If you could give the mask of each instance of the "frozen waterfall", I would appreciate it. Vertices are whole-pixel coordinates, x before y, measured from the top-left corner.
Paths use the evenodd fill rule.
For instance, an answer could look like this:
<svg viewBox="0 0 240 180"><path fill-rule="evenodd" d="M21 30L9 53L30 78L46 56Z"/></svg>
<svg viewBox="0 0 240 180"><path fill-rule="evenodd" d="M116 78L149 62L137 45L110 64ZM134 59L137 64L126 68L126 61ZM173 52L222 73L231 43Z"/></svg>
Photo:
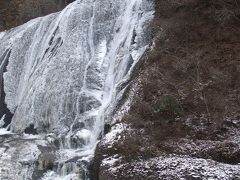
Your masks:
<svg viewBox="0 0 240 180"><path fill-rule="evenodd" d="M0 86L5 90L5 102L13 117L10 125L11 133L0 136L2 143L0 147L0 179L16 179L20 180L31 179L86 179L85 170L87 162L92 158L96 144L101 136L105 122L111 120L111 115L126 87L126 82L130 77L134 67L139 61L151 41L148 25L153 17L153 5L152 0L77 0L58 13L35 19L23 25L6 32L0 33ZM25 135L28 131L38 135ZM3 117L0 124L4 124L4 115Z"/></svg>

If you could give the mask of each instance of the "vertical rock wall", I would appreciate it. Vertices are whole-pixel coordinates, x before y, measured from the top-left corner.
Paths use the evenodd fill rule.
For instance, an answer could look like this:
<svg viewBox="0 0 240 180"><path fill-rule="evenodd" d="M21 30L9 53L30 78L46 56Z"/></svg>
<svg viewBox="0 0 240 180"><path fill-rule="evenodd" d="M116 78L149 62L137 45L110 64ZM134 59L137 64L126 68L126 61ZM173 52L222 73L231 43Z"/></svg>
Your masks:
<svg viewBox="0 0 240 180"><path fill-rule="evenodd" d="M58 11L62 9L68 4L74 0L10 0L1 0L0 3L0 31L2 31L22 24L32 19L37 17L46 15L50 13Z"/></svg>

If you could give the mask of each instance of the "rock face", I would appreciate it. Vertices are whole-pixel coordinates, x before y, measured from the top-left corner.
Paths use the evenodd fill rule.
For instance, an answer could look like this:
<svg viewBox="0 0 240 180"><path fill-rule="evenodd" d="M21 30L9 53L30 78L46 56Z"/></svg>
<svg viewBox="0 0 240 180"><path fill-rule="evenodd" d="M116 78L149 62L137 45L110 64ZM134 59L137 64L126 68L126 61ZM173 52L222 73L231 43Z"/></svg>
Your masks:
<svg viewBox="0 0 240 180"><path fill-rule="evenodd" d="M0 31L14 27L15 27L24 23L32 19L37 17L46 15L50 13L56 12L64 8L68 3L73 2L69 0L16 0L10 0L12 1L6 0L1 0L0 3Z"/></svg>
<svg viewBox="0 0 240 180"><path fill-rule="evenodd" d="M155 18L153 23L154 31L154 39L152 48L146 54L144 63L133 79L125 100L115 116L117 120L113 124L111 130L99 144L96 152L95 165L96 179L104 180L161 179L210 179L219 180L240 179L240 132L240 63L239 59L240 55L240 20L239 2L232 0L221 1L195 0L180 1L176 0L157 0Z"/></svg>

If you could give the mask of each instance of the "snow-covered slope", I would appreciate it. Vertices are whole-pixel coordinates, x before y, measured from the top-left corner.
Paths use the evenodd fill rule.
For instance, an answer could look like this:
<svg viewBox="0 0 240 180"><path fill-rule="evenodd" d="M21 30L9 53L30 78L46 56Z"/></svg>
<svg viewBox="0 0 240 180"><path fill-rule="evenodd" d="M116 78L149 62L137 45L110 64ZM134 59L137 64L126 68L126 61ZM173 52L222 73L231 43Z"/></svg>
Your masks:
<svg viewBox="0 0 240 180"><path fill-rule="evenodd" d="M4 74L4 90L6 94L5 101L10 111L14 114L11 124L11 131L17 133L23 133L27 127L38 130L37 131L44 140L47 133L53 140L58 142L60 149L57 153L55 163L59 165L53 170L60 175L66 175L70 178L70 174L78 168L68 159L87 160L93 154L95 146L104 126L104 122L111 118L111 113L119 100L126 86L124 82L128 80L133 69L150 43L151 38L148 31L147 24L153 18L153 3L148 0L77 0L58 13L35 19L21 26L0 35L0 57L1 70L7 63L7 70ZM33 168L29 168L28 179L32 176ZM44 176L51 179L54 173L50 172ZM11 153L12 151L8 149L5 151ZM37 151L35 145L33 150ZM0 157L0 161L5 160ZM18 159L13 160L18 163ZM18 177L22 179L27 177Z"/></svg>

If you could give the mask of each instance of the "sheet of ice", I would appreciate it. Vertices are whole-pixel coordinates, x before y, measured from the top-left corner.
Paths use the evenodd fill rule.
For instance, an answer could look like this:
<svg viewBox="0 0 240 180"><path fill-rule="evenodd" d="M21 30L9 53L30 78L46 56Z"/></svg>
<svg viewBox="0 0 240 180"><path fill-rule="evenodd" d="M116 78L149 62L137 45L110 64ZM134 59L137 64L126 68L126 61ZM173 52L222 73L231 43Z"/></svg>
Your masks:
<svg viewBox="0 0 240 180"><path fill-rule="evenodd" d="M13 134L15 133L11 133L13 132L7 130L7 128L0 128L0 137L2 135Z"/></svg>
<svg viewBox="0 0 240 180"><path fill-rule="evenodd" d="M16 142L16 147L11 147L14 143L13 141L9 144L6 143L4 146L2 146L0 151L2 152L0 155L0 175L1 179L14 180L20 180L31 179L33 170L34 170L39 154L40 156L40 151L37 146L37 145L32 143L26 142Z"/></svg>
<svg viewBox="0 0 240 180"><path fill-rule="evenodd" d="M45 174L45 176L40 179L43 180L79 180L79 179L76 174L71 174L64 176L60 176L55 173L56 172L50 171L49 172Z"/></svg>
<svg viewBox="0 0 240 180"><path fill-rule="evenodd" d="M22 138L26 140L28 139L29 140L33 140L40 139L43 137L41 135L37 135L27 134L24 133Z"/></svg>
<svg viewBox="0 0 240 180"><path fill-rule="evenodd" d="M5 34L5 32L0 32L0 41L1 39Z"/></svg>
<svg viewBox="0 0 240 180"><path fill-rule="evenodd" d="M1 117L0 122L0 128L4 126L5 122L4 121L6 115L5 114Z"/></svg>
<svg viewBox="0 0 240 180"><path fill-rule="evenodd" d="M153 2L148 0L77 0L66 7L63 11L33 20L2 35L0 43L0 56L9 51L6 62L8 62L7 71L4 75L4 90L6 94L5 100L8 108L14 114L11 125L12 132L23 133L25 129L31 125L43 136L50 133L54 134L54 137L46 137L49 142L57 138L60 142L60 149L57 156L56 162L60 162L58 170L67 166L72 170L62 170L54 172L67 177L71 172L75 172L74 162L67 160L78 157L79 161L88 159L93 156L94 149L103 130L105 121L110 121L114 110L126 87L126 83L139 60L151 41L147 25L153 17ZM39 137L28 136L24 139L34 140ZM64 153L69 151L69 157ZM69 163L61 164L63 160Z"/></svg>

